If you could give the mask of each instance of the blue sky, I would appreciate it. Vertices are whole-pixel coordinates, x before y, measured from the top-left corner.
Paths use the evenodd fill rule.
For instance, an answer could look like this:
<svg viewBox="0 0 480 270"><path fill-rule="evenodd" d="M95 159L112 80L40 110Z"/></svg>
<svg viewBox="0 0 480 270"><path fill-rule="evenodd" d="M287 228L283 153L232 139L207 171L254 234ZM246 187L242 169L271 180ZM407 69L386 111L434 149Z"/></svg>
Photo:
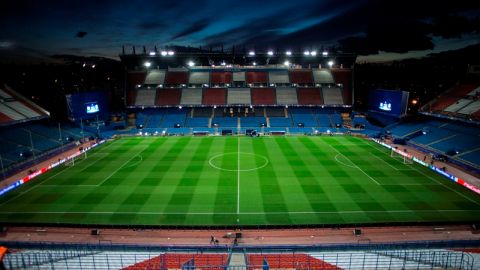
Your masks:
<svg viewBox="0 0 480 270"><path fill-rule="evenodd" d="M349 1L341 0L295 0L291 1L255 0L238 0L156 1L148 0L61 1L57 0L43 1L16 0L0 2L0 56L19 54L30 55L74 54L88 56L92 55L116 58L121 51L122 45L133 46L162 47L166 45L201 46L236 45L259 48L290 47L294 48L330 46L338 46L363 54L359 59L379 61L410 56L422 56L432 52L459 48L480 42L479 28L480 1L458 1L364 0Z"/></svg>

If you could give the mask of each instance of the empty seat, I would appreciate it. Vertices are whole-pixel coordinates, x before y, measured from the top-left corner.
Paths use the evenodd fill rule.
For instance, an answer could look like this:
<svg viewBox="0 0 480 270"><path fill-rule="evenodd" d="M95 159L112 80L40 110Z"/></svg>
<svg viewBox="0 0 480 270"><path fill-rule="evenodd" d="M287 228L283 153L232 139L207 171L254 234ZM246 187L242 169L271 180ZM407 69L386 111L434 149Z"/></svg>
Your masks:
<svg viewBox="0 0 480 270"><path fill-rule="evenodd" d="M288 72L287 70L279 70L277 71L271 71L270 70L268 79L270 84L289 84L290 82Z"/></svg>
<svg viewBox="0 0 480 270"><path fill-rule="evenodd" d="M208 88L203 91L203 100L202 104L205 105L222 105L226 104L226 97L227 89L223 88Z"/></svg>
<svg viewBox="0 0 480 270"><path fill-rule="evenodd" d="M146 77L146 73L143 71L137 72L139 71L131 71L127 73L127 83L130 89L134 88L135 86L140 85L144 83Z"/></svg>
<svg viewBox="0 0 480 270"><path fill-rule="evenodd" d="M298 104L301 105L319 105L323 104L323 102L320 89L318 88L299 88L298 91Z"/></svg>
<svg viewBox="0 0 480 270"><path fill-rule="evenodd" d="M181 100L181 89L158 89L156 99L155 105L159 106L170 105L179 105Z"/></svg>
<svg viewBox="0 0 480 270"><path fill-rule="evenodd" d="M327 87L326 88L322 88L324 103L327 105L339 105L344 104L343 98L342 95L342 91L340 88L336 87L330 87L332 88Z"/></svg>
<svg viewBox="0 0 480 270"><path fill-rule="evenodd" d="M290 82L295 84L302 85L309 85L313 84L313 79L311 70L290 70L289 74L290 76Z"/></svg>
<svg viewBox="0 0 480 270"><path fill-rule="evenodd" d="M135 105L138 106L151 106L155 105L156 96L156 92L158 92L154 89L140 89L137 91L137 95L135 101Z"/></svg>
<svg viewBox="0 0 480 270"><path fill-rule="evenodd" d="M203 89L193 88L194 89L189 88L191 89L182 89L181 101L180 104L185 105L201 105L202 103L202 95Z"/></svg>
<svg viewBox="0 0 480 270"><path fill-rule="evenodd" d="M313 72L314 82L317 84L331 84L335 83L333 76L330 70L326 69L315 69L311 71Z"/></svg>
<svg viewBox="0 0 480 270"><path fill-rule="evenodd" d="M253 72L245 72L245 79L248 84L267 84L268 82L268 73L266 72L260 72L254 71L256 72L251 71Z"/></svg>
<svg viewBox="0 0 480 270"><path fill-rule="evenodd" d="M251 99L250 88L228 88L227 103L228 104L251 104Z"/></svg>
<svg viewBox="0 0 480 270"><path fill-rule="evenodd" d="M170 86L174 86L185 85L188 83L188 72L180 71L168 71L165 78L165 84Z"/></svg>
<svg viewBox="0 0 480 270"><path fill-rule="evenodd" d="M165 80L165 76L166 72L165 70L150 70L147 74L145 79L144 84L149 85L157 85L164 84Z"/></svg>
<svg viewBox="0 0 480 270"><path fill-rule="evenodd" d="M252 104L257 105L273 105L276 103L275 96L275 89L271 88L252 88L251 90L252 100Z"/></svg>
<svg viewBox="0 0 480 270"><path fill-rule="evenodd" d="M233 72L233 81L236 82L245 82L245 72Z"/></svg>
<svg viewBox="0 0 480 270"><path fill-rule="evenodd" d="M232 72L216 72L214 71L210 73L210 83L213 85L222 85L231 84L232 82L233 76Z"/></svg>
<svg viewBox="0 0 480 270"><path fill-rule="evenodd" d="M208 85L209 83L209 79L210 73L208 72L192 72L191 70L189 77L189 84L192 85Z"/></svg>
<svg viewBox="0 0 480 270"><path fill-rule="evenodd" d="M276 91L276 96L277 104L282 105L294 105L298 104L297 93L296 88L277 88Z"/></svg>
<svg viewBox="0 0 480 270"><path fill-rule="evenodd" d="M458 111L458 113L460 113L464 114L469 115L479 110L480 110L480 101L474 101Z"/></svg>

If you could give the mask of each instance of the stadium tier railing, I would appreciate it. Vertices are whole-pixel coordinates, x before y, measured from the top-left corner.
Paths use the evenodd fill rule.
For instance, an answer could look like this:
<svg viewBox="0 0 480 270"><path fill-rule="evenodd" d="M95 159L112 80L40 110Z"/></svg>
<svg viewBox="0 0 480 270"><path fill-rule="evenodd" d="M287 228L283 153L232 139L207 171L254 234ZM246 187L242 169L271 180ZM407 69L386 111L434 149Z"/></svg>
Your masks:
<svg viewBox="0 0 480 270"><path fill-rule="evenodd" d="M19 251L6 254L3 262L8 269L104 269L117 269L135 265L137 263L154 259L164 253L174 254L178 252L192 254L230 254L235 253L263 255L276 254L291 257L305 257L305 254L334 266L345 269L383 269L390 265L392 269L430 269L435 268L458 269L477 269L473 257L468 252L447 250L453 248L461 248L479 246L480 240L471 240L469 241L437 241L427 242L423 241L399 243L371 244L334 244L275 246L250 246L241 244L224 246L207 245L201 246L171 246L99 244L48 243L28 242L4 242L0 244ZM266 269L262 265L250 265L228 265L228 269ZM309 267L308 262L303 263L296 263L296 269L320 269L313 267ZM213 263L208 266L208 262L200 268L213 270L223 266Z"/></svg>

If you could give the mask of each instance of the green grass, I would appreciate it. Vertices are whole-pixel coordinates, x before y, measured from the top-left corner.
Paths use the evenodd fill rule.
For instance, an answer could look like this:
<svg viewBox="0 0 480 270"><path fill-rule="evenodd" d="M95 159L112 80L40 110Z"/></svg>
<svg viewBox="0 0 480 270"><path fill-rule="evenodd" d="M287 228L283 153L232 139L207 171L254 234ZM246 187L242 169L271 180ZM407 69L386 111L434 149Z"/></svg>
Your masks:
<svg viewBox="0 0 480 270"><path fill-rule="evenodd" d="M399 222L480 222L480 196L417 164L406 165L400 160L390 157L388 150L368 140L352 137L300 137L262 137L258 138L242 137L140 137L119 139L92 150L86 159L76 161L73 167L61 166L0 198L0 222L147 225L284 225L307 224L345 224Z"/></svg>

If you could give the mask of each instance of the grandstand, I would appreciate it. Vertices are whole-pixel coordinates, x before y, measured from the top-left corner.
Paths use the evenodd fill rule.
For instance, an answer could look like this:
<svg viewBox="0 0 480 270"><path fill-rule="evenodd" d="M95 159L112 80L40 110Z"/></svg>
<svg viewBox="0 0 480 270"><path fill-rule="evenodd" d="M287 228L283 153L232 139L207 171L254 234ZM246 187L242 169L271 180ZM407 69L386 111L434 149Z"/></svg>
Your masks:
<svg viewBox="0 0 480 270"><path fill-rule="evenodd" d="M54 125L37 120L49 114L5 87L1 94L3 104L25 118L19 118L7 109L0 110L1 121L10 116L8 127L0 129L2 172L22 168L34 170L19 178L5 177L0 196L0 222L6 232L0 243L15 250L5 256L4 264L10 268L95 269L228 269L479 269L478 256L474 248L479 246L478 230L479 214L480 130L478 125L433 117L433 113L475 116L478 110L478 83L470 81L455 86L430 104L428 115L420 118L394 117L352 109L353 94L352 69L341 64L329 68L321 61L288 65L247 63L215 65L215 61L228 54L210 52L208 57L190 52L209 64L184 66L187 56L179 54L178 59L162 62L162 56L145 54L121 55L125 65L125 110L114 115L92 115L88 122ZM36 244L41 241L74 242L66 244ZM142 65L145 59L157 63ZM447 160L452 168L441 167ZM429 152L436 158L425 159Z"/></svg>

